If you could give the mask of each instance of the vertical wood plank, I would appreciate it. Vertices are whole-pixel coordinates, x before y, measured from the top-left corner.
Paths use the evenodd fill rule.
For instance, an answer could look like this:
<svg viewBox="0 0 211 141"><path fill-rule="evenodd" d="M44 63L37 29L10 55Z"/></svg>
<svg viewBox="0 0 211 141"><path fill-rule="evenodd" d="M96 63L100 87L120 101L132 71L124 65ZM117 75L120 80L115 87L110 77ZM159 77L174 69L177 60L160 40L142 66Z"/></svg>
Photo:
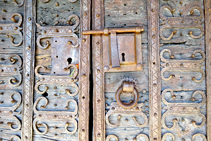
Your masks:
<svg viewBox="0 0 211 141"><path fill-rule="evenodd" d="M147 4L148 12L148 30L149 52L149 99L150 115L149 120L150 118L150 141L160 141L161 139L161 101L160 97L161 89L160 70L159 48L159 11L159 1L157 0L149 0Z"/></svg>
<svg viewBox="0 0 211 141"><path fill-rule="evenodd" d="M90 35L82 35L82 31L85 30L90 30L90 20L91 14L90 10L91 6L91 0L82 0L80 1L81 5L80 7L81 9L81 25L80 23L81 28L80 35L81 39L80 56L80 67L79 71L80 75L79 84L80 91L79 98L79 128L78 126L79 134L79 141L88 141L89 139L89 108L90 86L89 82L90 66Z"/></svg>
<svg viewBox="0 0 211 141"><path fill-rule="evenodd" d="M103 67L102 63L103 65L102 39L101 35L93 35L92 42L93 62L93 98L94 117L93 140L96 141L104 141L105 139L105 122L104 117L105 109L104 90L104 80ZM92 8L93 6L92 13L92 26L93 30L99 29L103 29L104 28L103 15L103 1L101 0L93 0L93 3Z"/></svg>
<svg viewBox="0 0 211 141"><path fill-rule="evenodd" d="M33 95L34 75L34 64L35 40L35 35L34 37L35 31L35 16L34 12L35 8L35 0L25 0L24 5L25 5L24 10L24 29L23 31L24 35L23 42L24 40L23 51L24 49L23 54L23 113L22 136L22 140L25 141L32 141L32 126L33 106Z"/></svg>
<svg viewBox="0 0 211 141"><path fill-rule="evenodd" d="M207 83L206 87L207 91L207 140L210 141L211 141L211 109L211 72L210 74L211 66L210 68L211 62L211 0L204 0L205 12L205 36L206 52L206 79Z"/></svg>

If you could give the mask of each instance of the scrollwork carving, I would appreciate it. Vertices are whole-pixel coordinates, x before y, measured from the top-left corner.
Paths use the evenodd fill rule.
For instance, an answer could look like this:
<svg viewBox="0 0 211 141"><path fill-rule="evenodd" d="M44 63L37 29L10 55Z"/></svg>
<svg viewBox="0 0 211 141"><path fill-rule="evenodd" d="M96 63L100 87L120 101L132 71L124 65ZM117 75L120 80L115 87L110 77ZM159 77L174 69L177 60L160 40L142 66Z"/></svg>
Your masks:
<svg viewBox="0 0 211 141"><path fill-rule="evenodd" d="M41 40L45 38L58 37L72 37L78 41L74 44L70 41L71 42L71 46L74 47L78 47L79 45L79 41L78 37L75 33L77 30L77 28L79 24L79 17L77 15L73 14L68 17L68 21L69 21L74 18L75 20L75 24L74 24L70 26L53 26L43 27L38 24L37 23L37 27L40 31L40 34L42 34L38 36L36 42L38 47L42 49L45 49L49 47L50 45L50 41L47 40L46 44L42 46L40 42L41 42Z"/></svg>
<svg viewBox="0 0 211 141"><path fill-rule="evenodd" d="M168 136L170 136L172 139L172 141L175 141L175 136L171 133L165 133L162 138L162 141L165 141Z"/></svg>
<svg viewBox="0 0 211 141"><path fill-rule="evenodd" d="M203 15L204 15L203 11L200 6L194 5L190 8L190 12L188 13L183 13L184 16L182 17L166 17L163 13L164 9L168 9L171 13L173 13L177 10L167 5L165 5L160 8L160 17L164 22L160 24L162 25L160 29L160 38L163 40L168 40L172 39L173 35L176 34L177 30L172 31L172 32L169 37L164 37L163 32L165 29L182 28L197 28L201 30L201 33L198 35L194 35L192 30L189 31L189 33L190 37L195 38L193 39L200 38L204 35L204 28L202 24ZM194 10L198 10L200 13L200 15L198 16L191 15L194 13Z"/></svg>
<svg viewBox="0 0 211 141"><path fill-rule="evenodd" d="M192 94L191 98L192 100L194 99L195 101L195 96L198 94L202 96L202 101L199 103L172 103L168 102L165 98L165 94L168 92L170 92L173 97L174 95L174 93L172 89L165 89L162 93L162 102L166 105L163 109L167 110L162 116L162 127L167 130L174 130L178 122L178 120L177 119L173 119L173 126L171 127L167 127L165 123L165 120L167 116L174 115L179 115L177 116L184 115L189 115L198 116L202 118L202 123L198 124L197 125L196 121L192 121L193 126L197 128L198 128L202 127L205 123L206 122L206 118L204 114L201 113L200 108L201 107L206 104L206 97L204 93L205 92L200 91L196 91Z"/></svg>
<svg viewBox="0 0 211 141"><path fill-rule="evenodd" d="M39 101L44 100L45 102L46 103L39 108L45 108L48 104L49 102L47 98L43 97L40 97L35 101L34 106L34 113L37 114L33 117L35 118L33 122L33 126L34 130L40 134L46 134L48 131L49 126L45 123L37 123L41 121L43 122L47 122L50 118L53 121L60 122L64 122L64 128L67 133L74 134L77 130L77 121L76 121L78 110L77 102L75 100L71 99L67 100L65 109L67 107L68 107L69 103L68 105L69 102L73 102L75 106L75 110L73 112L69 111L49 111L45 110L43 111L39 111L37 108L37 104L38 106ZM68 127L70 123L73 123L74 125L74 130L69 132ZM44 126L45 130L42 132L38 129L40 126Z"/></svg>
<svg viewBox="0 0 211 141"><path fill-rule="evenodd" d="M21 123L17 117L16 116L16 115L20 115L22 113L20 112L16 112L16 109L20 106L21 102L21 94L19 92L13 91L5 91L4 93L10 96L11 100L11 101L15 103L12 107L0 107L0 117L3 118L7 118L16 122L8 122L8 124L9 128L13 131L17 131L21 129ZM15 128L14 129L12 125L16 124L17 124L17 127ZM14 96L15 95L18 97L15 101Z"/></svg>
<svg viewBox="0 0 211 141"><path fill-rule="evenodd" d="M71 67L73 67L74 71L75 72L68 76L63 76L47 75L38 74L40 73L38 72L40 68L47 69L45 66L42 66L40 65L35 68L35 72L36 76L40 77L39 78L39 80L35 85L35 89L38 93L43 94L49 89L47 88L49 87L45 86L45 90L41 91L40 89L39 91L39 86L42 85L48 84L53 85L61 85L61 84L70 86L74 88L75 88L75 92L74 93L70 93L70 90L67 89L66 91L68 95L73 96L77 95L79 91L79 89L76 83L77 81L78 70L76 65L70 64L69 64L67 68L64 69L68 70Z"/></svg>
<svg viewBox="0 0 211 141"><path fill-rule="evenodd" d="M21 32L22 28L20 28L20 27L22 23L22 15L18 13L14 13L11 17L11 20L16 23L10 24L0 24L0 34L6 34L8 38L11 38L12 44L13 46L17 46L16 47L21 45L23 40L22 34ZM20 39L19 43L15 44L17 43L14 43L14 37L11 35L19 35ZM16 16L20 18L19 19L17 22L15 18Z"/></svg>
<svg viewBox="0 0 211 141"><path fill-rule="evenodd" d="M173 60L174 56L169 49L163 49L160 53L160 57L163 64L160 65L163 67L161 71L161 75L162 79L167 81L173 78L174 76L175 75L170 75L168 78L164 77L164 73L166 72L179 71L185 72L183 71L198 72L202 74L202 77L200 79L196 79L194 76L192 79L192 80L198 83L202 82L204 80L205 74L204 70L200 67L202 66L201 63L203 63L205 59L205 55L203 51L201 50L196 50L192 53L191 57L194 58L196 53L198 53L203 57L199 60L180 60L174 59ZM170 58L173 58L171 59L166 59L163 57L165 52L169 53Z"/></svg>
<svg viewBox="0 0 211 141"><path fill-rule="evenodd" d="M207 141L206 137L205 136L205 135L198 133L196 135L195 133L192 137L192 141L195 141L195 139L198 135L199 136L204 140L202 141Z"/></svg>
<svg viewBox="0 0 211 141"><path fill-rule="evenodd" d="M145 127L148 123L148 119L147 117L141 110L144 105L143 103L140 103L135 106L135 107L128 109L122 108L118 103L114 102L109 106L107 107L110 109L106 114L106 123L112 127L116 127L118 126L120 121L121 115L136 115L140 116L144 118L144 123L142 124L138 123L135 116L133 116L133 119L135 123L138 127ZM110 123L109 118L112 114L118 114L118 118L116 123L114 124Z"/></svg>
<svg viewBox="0 0 211 141"><path fill-rule="evenodd" d="M12 0L15 2L16 6L20 7L24 4L24 0L21 1L21 3L18 3L17 0Z"/></svg>
<svg viewBox="0 0 211 141"><path fill-rule="evenodd" d="M136 140L137 140L141 137L145 139L145 141L149 141L149 139L147 135L145 134L139 134L138 136L137 134Z"/></svg>
<svg viewBox="0 0 211 141"><path fill-rule="evenodd" d="M21 85L22 81L22 60L20 56L16 54L14 54L10 55L7 59L4 58L2 58L8 61L11 65L0 65L0 76L11 76L8 81L11 86L13 86L17 87ZM17 76L20 78L18 79L15 77L13 76Z"/></svg>
<svg viewBox="0 0 211 141"><path fill-rule="evenodd" d="M119 141L118 137L115 135L109 135L106 137L106 141L110 141L111 138L115 139L115 141Z"/></svg>

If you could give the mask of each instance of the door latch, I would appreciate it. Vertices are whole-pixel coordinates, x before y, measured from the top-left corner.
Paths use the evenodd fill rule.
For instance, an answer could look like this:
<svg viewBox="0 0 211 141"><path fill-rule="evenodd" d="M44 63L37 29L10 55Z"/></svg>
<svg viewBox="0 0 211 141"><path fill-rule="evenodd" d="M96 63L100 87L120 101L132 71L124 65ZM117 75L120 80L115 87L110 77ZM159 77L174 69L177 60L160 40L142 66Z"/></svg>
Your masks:
<svg viewBox="0 0 211 141"><path fill-rule="evenodd" d="M142 27L136 27L132 28L108 28L101 30L91 30L83 31L82 35L91 35L89 34L98 35L103 35L103 58L104 70L108 72L117 71L135 71L142 70L142 54L141 43L142 45L141 38L141 34L144 30L144 28Z"/></svg>

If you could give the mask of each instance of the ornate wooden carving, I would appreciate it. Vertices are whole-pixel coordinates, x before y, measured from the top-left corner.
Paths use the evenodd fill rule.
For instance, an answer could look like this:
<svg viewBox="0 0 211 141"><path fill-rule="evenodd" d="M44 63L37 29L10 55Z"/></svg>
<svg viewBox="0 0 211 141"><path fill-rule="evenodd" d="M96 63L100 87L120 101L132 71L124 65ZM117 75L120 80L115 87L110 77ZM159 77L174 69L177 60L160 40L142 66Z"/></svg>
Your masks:
<svg viewBox="0 0 211 141"><path fill-rule="evenodd" d="M200 141L211 141L211 101L211 78L210 73L211 55L210 51L211 43L211 0L185 0L181 1L169 0L67 0L60 1L48 0L2 0L0 4L0 134L0 140L36 141L43 140L71 140L88 141L91 137L95 141L125 140L166 141L164 140L183 141L195 140ZM93 118L93 135L90 131L89 117ZM93 101L93 115L89 115L90 111L89 101ZM90 83L93 83L93 99L90 99ZM90 69L90 63L92 57L92 73ZM90 78L90 73L93 79Z"/></svg>

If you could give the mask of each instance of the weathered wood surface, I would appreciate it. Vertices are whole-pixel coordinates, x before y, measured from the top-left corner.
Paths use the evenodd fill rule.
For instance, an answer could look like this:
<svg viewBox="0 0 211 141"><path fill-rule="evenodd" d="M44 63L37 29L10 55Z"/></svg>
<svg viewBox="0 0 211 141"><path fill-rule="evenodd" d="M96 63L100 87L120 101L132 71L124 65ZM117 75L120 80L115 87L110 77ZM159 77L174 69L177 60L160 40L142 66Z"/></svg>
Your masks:
<svg viewBox="0 0 211 141"><path fill-rule="evenodd" d="M187 64L183 64L183 60L187 60L187 63L196 63L204 57L200 53L196 53L193 57L193 51L199 50L205 53L205 47L204 24L204 5L203 1L194 0L188 1L168 1L160 0L160 14L164 13L162 14L168 18L165 20L160 17L160 32L165 38L169 36L172 32L172 31L176 31L171 39L165 40L160 35L160 52L165 49L170 50L172 57L167 53L163 54L163 58L171 60L176 60L176 63L180 64L178 68L174 68L175 71L164 72L164 77L167 78L171 75L175 76L172 79L168 80L161 79L161 95L166 95L164 96L168 103L167 105L162 98L162 140L170 140L172 139L176 141L183 140L189 141L192 140L205 140L207 135L206 124L202 123L206 120L206 102L201 105L201 107L197 105L197 104L202 102L203 98L206 101L206 82L202 73L205 72L205 61L200 62L200 67L202 72L197 71L197 68L195 68L196 72L194 70L190 70L191 64L187 69L183 69L183 65ZM196 108L200 108L201 115L191 112L185 114L186 105L182 108L184 108L183 113L178 110L172 113L169 109L165 110L165 106L169 106L171 102L182 106L182 105L186 103L189 105L194 102ZM171 20L179 22L175 25L169 26L167 21L169 17L175 18ZM205 94L205 97L199 94L193 96L192 94L197 91L200 91ZM163 93L168 89L173 90L173 94L167 93ZM192 22L186 23L189 17L194 17ZM193 78L201 79L203 80L199 82L193 81ZM190 37L190 31L192 31L196 38ZM199 22L201 22L202 29L196 28L200 26L196 24ZM161 58L161 72L164 68L162 65L164 63ZM165 6L171 7L170 11L168 8L162 9ZM173 126L173 123L175 123L180 126ZM195 121L199 126L194 126ZM179 18L181 17L185 19L181 21ZM164 67L169 70L168 66ZM162 30L162 28L166 28L166 30ZM198 36L202 34L201 38ZM201 14L201 20L199 17ZM195 9L193 8L195 5ZM168 114L166 118L165 116Z"/></svg>
<svg viewBox="0 0 211 141"><path fill-rule="evenodd" d="M15 23L19 20L18 16L15 16L14 19L16 22L12 21L11 18L14 13L19 13L24 18L24 11L23 6L19 7L12 1L0 1L0 25L1 29L0 34L0 112L0 140L18 140L21 138L22 122L22 114L23 109L22 100L23 91L22 90L23 86L22 71L23 47L23 44L16 46L12 45L11 37L7 38L8 32L14 39L14 45L22 41L22 40L15 30L19 30L18 28L23 28L22 24L19 26ZM6 30L7 27L14 28L9 33L9 29ZM11 26L15 24L17 25L17 28ZM16 61L13 64L12 61ZM21 32L22 35L22 31Z"/></svg>
<svg viewBox="0 0 211 141"><path fill-rule="evenodd" d="M35 84L42 83L42 78L35 74L35 81L34 100L35 104L37 99L42 98L36 106L39 112L44 111L48 114L54 114L55 118L45 119L39 119L39 114L35 112L35 117L33 122L38 119L38 123L33 125L33 129L38 128L38 130L34 130L33 140L72 140L79 140L78 132L79 114L78 110L79 108L79 95L77 91L79 84L80 80L78 76L76 78L78 82L74 84L77 87L72 87L73 84L68 82L64 83L72 78L71 74L54 73L50 70L56 65L62 65L60 64L54 64L57 62L51 59L61 58L63 54L54 54L62 51L53 52L52 49L58 46L70 47L71 50L71 45L68 45L68 41L72 41L71 37L62 37L62 34L58 35L54 34L53 36L49 35L49 37L41 39L41 46L45 46L48 41L51 44L45 49L40 48L36 43L35 67L41 65L46 67L48 69L40 68L38 73L43 74L43 79L47 79L48 75L52 79L48 82L42 84L44 85L39 86L37 91ZM47 30L50 26L52 31L58 30L62 30L58 26L71 26L76 24L76 19L68 19L69 15L75 14L80 17L80 0L73 3L66 1L59 1L51 0L46 3L42 3L41 1L37 1L36 13L37 15L37 24L39 24L44 28L43 30ZM75 59L79 60L79 55L76 51L75 56L68 55L71 57L71 61L69 63L75 63L76 66ZM40 29L37 28L36 41L41 34L42 34ZM64 65L66 62L66 67L68 66L68 57L61 60ZM49 100L49 104L43 108L41 106L46 104L44 100L45 98ZM73 114L70 118L68 113L75 112L73 111L77 110L77 114ZM48 87L47 91L40 95L39 91L44 91L46 86ZM44 128L43 124L47 124L48 129ZM68 90L71 94L77 92L76 94L72 95L68 95ZM57 77L64 76L59 80ZM78 68L73 71L78 72ZM42 134L43 131L47 131L46 133ZM57 80L61 83L55 83ZM72 102L67 103L70 99ZM76 33L78 37L78 30ZM67 128L64 126L68 124ZM66 129L70 132L65 131ZM64 69L63 67L59 69ZM54 83L50 81L55 81ZM79 29L79 26L76 28ZM75 48L79 48L78 46Z"/></svg>

